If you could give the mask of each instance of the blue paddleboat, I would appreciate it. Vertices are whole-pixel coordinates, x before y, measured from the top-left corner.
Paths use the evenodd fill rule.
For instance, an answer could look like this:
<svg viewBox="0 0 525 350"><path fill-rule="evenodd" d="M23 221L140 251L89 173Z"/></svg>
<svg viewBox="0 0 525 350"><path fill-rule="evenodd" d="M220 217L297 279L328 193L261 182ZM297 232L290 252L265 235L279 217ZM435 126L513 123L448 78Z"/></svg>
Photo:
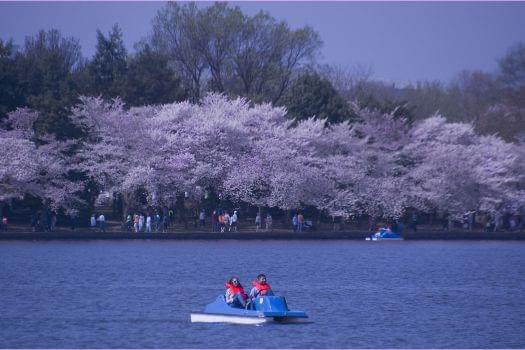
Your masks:
<svg viewBox="0 0 525 350"><path fill-rule="evenodd" d="M385 230L381 230L381 231L374 234L370 237L366 237L366 240L369 241L390 240L403 240L402 236L396 233L389 231Z"/></svg>
<svg viewBox="0 0 525 350"><path fill-rule="evenodd" d="M220 323L251 324L260 324L268 322L281 322L279 323L299 322L308 318L305 312L301 311L291 310L288 307L285 298L281 296L264 296L253 299L247 308L240 308L231 306L226 303L224 295L219 295L216 300L205 307L203 312L194 312L190 314L191 322Z"/></svg>

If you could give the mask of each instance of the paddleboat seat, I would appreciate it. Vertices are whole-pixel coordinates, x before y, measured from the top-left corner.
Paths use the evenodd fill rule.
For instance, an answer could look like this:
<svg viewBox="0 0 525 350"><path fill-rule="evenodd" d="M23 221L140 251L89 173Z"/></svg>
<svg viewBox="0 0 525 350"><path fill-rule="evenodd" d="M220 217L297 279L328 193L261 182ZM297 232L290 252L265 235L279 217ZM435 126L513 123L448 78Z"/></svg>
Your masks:
<svg viewBox="0 0 525 350"><path fill-rule="evenodd" d="M234 302L230 304L226 303L226 297L225 295L221 295L220 300L225 303L225 304L231 308L238 309L245 309L245 308L241 306L241 305L234 301Z"/></svg>

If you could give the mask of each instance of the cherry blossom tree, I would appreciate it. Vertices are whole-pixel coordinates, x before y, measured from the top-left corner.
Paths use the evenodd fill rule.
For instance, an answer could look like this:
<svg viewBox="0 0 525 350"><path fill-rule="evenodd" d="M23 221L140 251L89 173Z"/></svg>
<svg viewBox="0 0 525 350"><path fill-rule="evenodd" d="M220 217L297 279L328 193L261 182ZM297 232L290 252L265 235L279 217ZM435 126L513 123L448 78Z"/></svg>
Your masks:
<svg viewBox="0 0 525 350"><path fill-rule="evenodd" d="M146 192L149 205L170 205L183 193L199 202L204 191L212 191L232 200L253 205L292 210L311 206L330 215L347 217L365 215L375 218L399 219L409 207L426 211L442 210L457 216L468 210L494 211L504 202L518 200L522 194L518 189L519 181L523 181L518 159L522 145L512 145L495 136L478 136L469 124L449 123L437 115L411 126L394 112L386 114L371 110L358 110L361 122L356 124L341 123L328 125L325 120L308 119L297 122L289 120L285 109L273 107L269 104L253 105L243 98L231 99L219 94L208 94L198 105L186 102L126 109L120 100L105 102L98 98L84 97L72 113L71 120L87 133L76 156L77 167L87 173L105 190L123 193L126 210L136 199L138 192Z"/></svg>
<svg viewBox="0 0 525 350"><path fill-rule="evenodd" d="M155 112L156 107L143 107L126 110L121 100L116 99L108 103L97 97L80 97L81 103L72 109L71 121L85 133L86 137L80 141L80 150L75 156L77 170L85 173L98 184L101 190L122 193L126 213L128 206L133 204L137 191L145 187L150 188L154 185L150 167L150 156L152 152L152 146L148 126Z"/></svg>
<svg viewBox="0 0 525 350"><path fill-rule="evenodd" d="M358 112L363 122L356 127L358 135L367 139L367 153L365 165L365 171L357 186L355 191L361 205L361 214L366 214L374 218L400 219L406 208L413 204L408 201L407 192L406 169L401 152L408 142L408 129L405 118L396 117L396 109L390 113L383 113L373 110L363 109Z"/></svg>
<svg viewBox="0 0 525 350"><path fill-rule="evenodd" d="M28 195L40 198L45 206L49 205L53 209L63 208L69 213L76 211L80 200L77 193L82 187L81 183L72 182L68 177L71 166L70 160L67 154L72 146L71 142L58 141L50 135L42 135L36 136L33 130L33 125L39 114L28 109L19 109L8 114L6 128L0 129L0 154L2 166L0 170L0 202L5 203L12 199L21 199Z"/></svg>
<svg viewBox="0 0 525 350"><path fill-rule="evenodd" d="M518 192L516 186L519 179L514 171L518 165L518 159L512 144L507 143L495 136L480 136L475 134L472 125L463 123L447 123L443 117L435 116L418 123L411 131L411 142L405 149L405 153L413 164L408 176L411 182L411 197L426 210L437 209L459 217L467 211L478 211L493 212L497 210L501 203L512 199Z"/></svg>

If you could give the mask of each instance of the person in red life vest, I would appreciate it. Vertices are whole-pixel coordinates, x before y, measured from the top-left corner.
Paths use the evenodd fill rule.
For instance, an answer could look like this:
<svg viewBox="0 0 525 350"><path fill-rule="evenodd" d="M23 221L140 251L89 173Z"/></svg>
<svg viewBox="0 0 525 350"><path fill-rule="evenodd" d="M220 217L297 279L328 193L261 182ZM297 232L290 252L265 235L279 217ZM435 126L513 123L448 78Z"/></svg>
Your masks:
<svg viewBox="0 0 525 350"><path fill-rule="evenodd" d="M260 296L272 296L274 295L270 285L267 283L266 276L263 274L259 274L256 280L252 282L253 287L250 292L250 298L252 299L256 298Z"/></svg>
<svg viewBox="0 0 525 350"><path fill-rule="evenodd" d="M240 283L239 279L237 277L233 277L225 284L226 290L225 295L225 299L228 304L233 307L244 308L247 306L248 297L244 290L243 286Z"/></svg>

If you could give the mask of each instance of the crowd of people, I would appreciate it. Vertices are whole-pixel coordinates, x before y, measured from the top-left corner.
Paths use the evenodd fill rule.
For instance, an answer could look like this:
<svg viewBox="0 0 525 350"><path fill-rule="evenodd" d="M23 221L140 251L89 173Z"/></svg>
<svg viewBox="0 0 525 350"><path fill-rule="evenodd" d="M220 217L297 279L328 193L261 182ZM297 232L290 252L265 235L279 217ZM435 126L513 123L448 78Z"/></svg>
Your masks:
<svg viewBox="0 0 525 350"><path fill-rule="evenodd" d="M122 230L140 233L168 232L169 230L173 230L173 225L175 222L175 214L173 210L169 210L162 214L160 212L148 213L137 212L133 214L128 214L125 221L122 225ZM226 210L219 209L213 211L211 215L211 228L212 232L238 232L238 227L239 219L237 209L230 213ZM91 229L106 232L107 226L105 216L101 213L98 217L93 213L90 219L90 225ZM206 214L203 208L196 216L199 222L195 221L195 228L206 229ZM187 229L187 222L186 217L180 217L179 221L184 222ZM270 223L267 227L271 228L271 215L267 214L270 219Z"/></svg>
<svg viewBox="0 0 525 350"><path fill-rule="evenodd" d="M265 230L268 231L273 231L273 218L270 213L267 213L266 217L265 218L263 223L263 221L261 217L261 213L259 212L258 212L255 219L255 224L256 232L258 232L262 230L263 224L264 224Z"/></svg>
<svg viewBox="0 0 525 350"><path fill-rule="evenodd" d="M512 231L519 231L525 229L525 221L523 215L511 214L488 214L469 211L459 218L444 214L437 216L435 224L440 225L443 231L448 231L454 228L460 228L466 231L482 230L486 232L495 232L503 230ZM167 209L162 211L158 210L147 211L146 214L139 211L128 213L120 228L123 231L141 233L170 232L175 230L175 209ZM207 213L204 209L192 211L189 219L193 218L194 228L201 230L210 230L218 233L239 232L240 226L239 209L231 210L217 209ZM371 216L368 222L368 231L375 232L381 227L387 227L393 232L402 234L405 228L417 233L420 222L419 214L413 211L403 220L396 220L384 222L377 221ZM59 216L56 211L42 209L31 213L30 223L32 232L51 232L56 230ZM263 215L260 211L255 214L254 226L245 221L243 223L245 230L254 228L256 232L269 232L274 230L274 220L270 211ZM302 212L293 212L290 223L294 233L316 230L313 220L306 219ZM106 232L108 227L106 216L102 213L91 215L89 219L89 227L94 231ZM7 232L10 221L4 211L0 221L0 232ZM76 215L68 220L72 230L84 226ZM184 224L184 229L188 230L188 219L182 211L177 217L179 222Z"/></svg>
<svg viewBox="0 0 525 350"><path fill-rule="evenodd" d="M133 231L136 233L143 232L147 233L158 232L168 232L170 220L169 213L164 214L161 216L159 212L157 212L153 214L148 213L145 215L142 213L128 214L123 228L129 231Z"/></svg>
<svg viewBox="0 0 525 350"><path fill-rule="evenodd" d="M128 214L121 228L125 231L131 231L137 233L144 232L142 233L167 232L173 229L173 224L175 221L175 215L172 209L163 214L158 211L152 214L148 212L144 215L143 213L139 212L132 214ZM221 233L239 231L239 219L238 210L229 211L229 210L217 209L212 211L210 218L211 220L211 231ZM270 212L263 216L258 211L255 218L255 231L273 231L273 218ZM312 223L308 224L302 214L298 212L293 215L292 220L293 232L303 232L304 230L312 228ZM90 226L92 230L98 230L106 233L107 225L105 217L102 213L98 217L93 213L90 219ZM201 229L206 229L206 213L203 208L198 214L198 225L195 221L195 227Z"/></svg>
<svg viewBox="0 0 525 350"><path fill-rule="evenodd" d="M107 225L106 222L105 216L102 214L101 213L97 219L94 214L93 213L90 219L90 227L93 231L94 230L98 228L101 232L106 232Z"/></svg>
<svg viewBox="0 0 525 350"><path fill-rule="evenodd" d="M54 231L56 229L58 221L58 216L56 211L44 210L40 210L31 214L31 227L33 232L41 231L48 232ZM7 223L7 217L6 220Z"/></svg>
<svg viewBox="0 0 525 350"><path fill-rule="evenodd" d="M220 233L229 232L238 232L238 224L239 220L237 210L234 210L232 215L229 214L228 211L222 210L214 210L211 217L212 227L212 232L222 232ZM204 211L201 211L200 216L201 222L203 228L205 225L205 221L204 219L205 215Z"/></svg>
<svg viewBox="0 0 525 350"><path fill-rule="evenodd" d="M304 216L300 213L296 213L292 218L292 223L293 231L296 232L302 232L305 227L305 221Z"/></svg>

